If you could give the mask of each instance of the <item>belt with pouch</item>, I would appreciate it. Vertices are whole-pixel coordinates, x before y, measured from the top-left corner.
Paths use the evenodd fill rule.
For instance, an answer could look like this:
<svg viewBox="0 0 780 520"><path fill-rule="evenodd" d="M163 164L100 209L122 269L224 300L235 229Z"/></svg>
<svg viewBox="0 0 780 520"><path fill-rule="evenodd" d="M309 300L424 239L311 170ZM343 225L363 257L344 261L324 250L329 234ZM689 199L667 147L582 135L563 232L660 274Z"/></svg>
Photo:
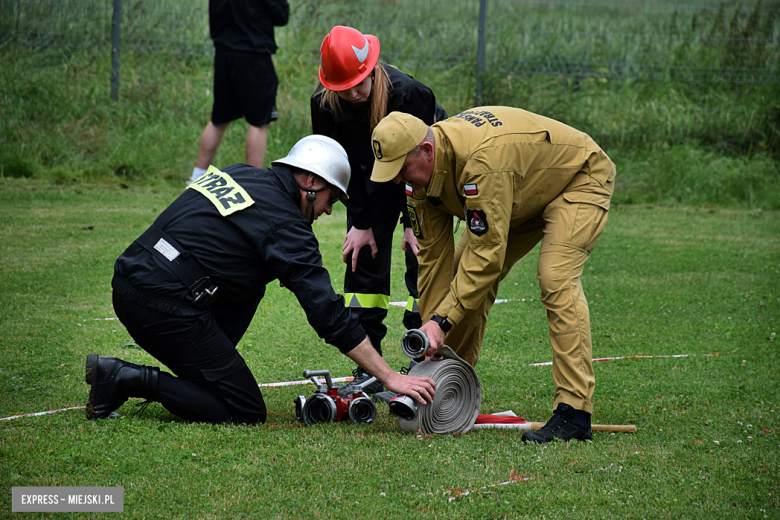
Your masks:
<svg viewBox="0 0 780 520"><path fill-rule="evenodd" d="M213 304L217 298L216 294L218 287L214 285L190 251L186 250L174 239L161 229L153 225L135 241L156 257L174 274L179 278L188 289L190 294L198 305L205 306Z"/></svg>

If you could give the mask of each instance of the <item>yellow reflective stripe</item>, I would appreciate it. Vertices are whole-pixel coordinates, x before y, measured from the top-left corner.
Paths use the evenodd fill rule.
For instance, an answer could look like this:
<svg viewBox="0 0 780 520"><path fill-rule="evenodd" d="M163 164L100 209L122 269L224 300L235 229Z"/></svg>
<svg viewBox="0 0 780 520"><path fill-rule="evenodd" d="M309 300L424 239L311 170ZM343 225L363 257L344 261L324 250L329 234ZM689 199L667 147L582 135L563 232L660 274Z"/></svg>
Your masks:
<svg viewBox="0 0 780 520"><path fill-rule="evenodd" d="M406 310L415 313L419 313L418 300L411 296L409 296L406 307Z"/></svg>
<svg viewBox="0 0 780 520"><path fill-rule="evenodd" d="M242 210L254 204L254 200L249 195L242 187L227 174L219 170L213 166L209 166L207 173L203 175L188 186L188 189L196 190L210 200L218 210L222 216L226 216L238 211Z"/></svg>
<svg viewBox="0 0 780 520"><path fill-rule="evenodd" d="M345 293L345 302L347 307L354 308L376 308L389 309L390 295L355 293Z"/></svg>

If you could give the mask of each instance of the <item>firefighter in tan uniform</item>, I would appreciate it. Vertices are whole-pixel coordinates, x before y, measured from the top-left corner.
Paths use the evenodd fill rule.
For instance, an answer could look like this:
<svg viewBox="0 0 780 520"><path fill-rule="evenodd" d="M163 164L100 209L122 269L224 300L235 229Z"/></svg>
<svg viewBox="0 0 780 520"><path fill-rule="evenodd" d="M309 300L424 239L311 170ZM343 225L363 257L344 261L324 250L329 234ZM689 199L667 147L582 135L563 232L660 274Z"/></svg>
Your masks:
<svg viewBox="0 0 780 520"><path fill-rule="evenodd" d="M413 116L395 111L376 126L372 138L376 160L371 179L378 182L406 182L410 217L419 242L419 305L423 319L431 319L420 328L428 336L433 354L445 343L473 366L477 363L489 313L501 282L515 263L541 241L538 270L542 301L547 311L553 354L553 376L556 386L553 417L538 432L525 432L522 440L543 443L556 439L591 439L590 417L595 380L592 363L589 311L580 280L583 267L604 228L614 187L615 165L589 136L554 120L519 109L506 107L482 107L469 110L429 127ZM466 229L456 246L452 215L466 222Z"/></svg>

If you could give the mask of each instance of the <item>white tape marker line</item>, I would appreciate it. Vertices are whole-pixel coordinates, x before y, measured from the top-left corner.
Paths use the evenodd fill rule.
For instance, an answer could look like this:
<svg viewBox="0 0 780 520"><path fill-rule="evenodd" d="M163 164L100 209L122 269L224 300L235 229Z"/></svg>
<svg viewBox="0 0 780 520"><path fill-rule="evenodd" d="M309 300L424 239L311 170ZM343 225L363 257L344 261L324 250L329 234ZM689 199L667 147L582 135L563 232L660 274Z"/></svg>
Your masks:
<svg viewBox="0 0 780 520"><path fill-rule="evenodd" d="M514 479L513 480L497 483L499 484L493 484L481 487L485 491L487 488L506 485L511 484L519 483L519 482L531 480L534 477L522 477L518 475L516 476L513 474L509 476ZM477 492L480 490L472 489L462 490L453 486L450 490L452 492L456 495L448 497L448 502L455 500L460 497L466 496L473 492ZM487 493L492 493L492 491L488 491Z"/></svg>
<svg viewBox="0 0 780 520"><path fill-rule="evenodd" d="M517 298L512 298L508 299L495 299L494 304L504 303L511 302L519 302L534 301L533 299ZM403 301L401 302L390 302L389 305L396 307L407 307L407 302Z"/></svg>
<svg viewBox="0 0 780 520"><path fill-rule="evenodd" d="M79 406L75 407L72 407L27 414L22 414L1 418L0 421L16 419L26 417L38 416L51 414L64 411L79 409L85 409L87 406ZM311 384L312 380L303 380L299 381L290 381L284 382L259 384L258 387L278 387L299 385L306 384ZM355 378L351 376L332 379L333 382L344 382L351 381ZM323 379L319 381L324 384L326 380Z"/></svg>
<svg viewBox="0 0 780 520"><path fill-rule="evenodd" d="M24 417L28 417L46 415L64 411L72 410L77 409L85 409L87 406L78 406L76 407L72 407L54 410L25 414L21 414L3 418L0 418L0 421L16 419Z"/></svg>
<svg viewBox="0 0 780 520"><path fill-rule="evenodd" d="M615 360L649 358L673 358L696 357L697 354L690 355L688 354L683 354L681 355L635 355L620 357L614 357L596 358L592 359L592 362L610 361ZM545 362L541 363L536 363L530 364L527 366L551 366L553 362ZM704 354L703 357L718 357L718 354Z"/></svg>

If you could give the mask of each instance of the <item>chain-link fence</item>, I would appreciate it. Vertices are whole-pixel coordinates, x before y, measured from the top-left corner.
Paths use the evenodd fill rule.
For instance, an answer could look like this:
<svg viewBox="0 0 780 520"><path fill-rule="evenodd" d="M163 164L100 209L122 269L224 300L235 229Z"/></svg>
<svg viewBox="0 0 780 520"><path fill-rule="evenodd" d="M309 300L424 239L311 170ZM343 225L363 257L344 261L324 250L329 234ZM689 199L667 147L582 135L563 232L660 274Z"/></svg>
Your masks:
<svg viewBox="0 0 780 520"><path fill-rule="evenodd" d="M510 104L562 119L597 136L608 136L614 145L646 139L649 131L665 136L683 136L723 133L727 140L755 141L761 132L780 133L771 120L762 131L734 127L734 114L752 121L754 107L714 102L715 96L694 91L700 86L730 90L760 87L775 93L780 82L780 1L686 0L685 5L664 0L600 0L599 4L575 0L303 0L292 2L289 25L275 29L279 50L274 59L281 72L280 94L302 106L290 118L304 120L306 101L314 85L319 44L333 25L349 25L381 38L382 58L432 86L440 103L451 112L476 104ZM0 74L67 74L71 85L90 82L114 96L168 87L210 95L213 46L209 36L207 0L0 0L0 50L37 57ZM636 93L598 101L572 97L583 88L648 89L647 85L689 85L688 104L671 105L670 99L641 101ZM636 122L651 115L657 128L642 127ZM595 125L594 111L612 111Z"/></svg>
<svg viewBox="0 0 780 520"><path fill-rule="evenodd" d="M476 76L479 67L491 74L551 75L581 78L636 79L739 83L780 83L778 64L780 45L780 4L774 2L739 3L710 0L690 0L685 6L663 0L604 3L588 3L580 1L456 0L306 0L293 3L290 23L277 31L281 49L279 60L304 59L316 63L318 46L324 34L336 24L350 25L380 36L384 57L395 65L441 69L459 67ZM61 52L86 52L101 60L111 55L113 35L119 34L119 54L162 55L210 58L213 50L208 31L207 1L81 0L1 0L0 38L6 48L46 49ZM116 9L122 9L118 28L112 22ZM480 8L484 9L484 27L480 28ZM485 63L476 63L483 52Z"/></svg>

